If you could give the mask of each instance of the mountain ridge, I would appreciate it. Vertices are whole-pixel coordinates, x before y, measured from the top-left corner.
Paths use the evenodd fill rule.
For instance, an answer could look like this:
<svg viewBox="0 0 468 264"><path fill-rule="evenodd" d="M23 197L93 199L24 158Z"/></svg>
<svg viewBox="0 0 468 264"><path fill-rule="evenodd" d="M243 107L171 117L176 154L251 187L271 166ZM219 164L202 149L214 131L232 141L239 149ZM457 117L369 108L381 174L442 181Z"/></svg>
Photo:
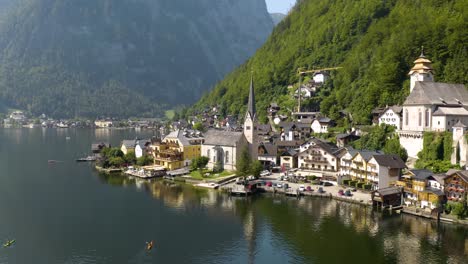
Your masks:
<svg viewBox="0 0 468 264"><path fill-rule="evenodd" d="M22 2L14 15L10 15L0 29L0 97L16 106L35 113L44 113L54 116L86 116L105 115L120 116L161 114L165 105L190 104L237 65L243 63L266 39L273 25L263 0L218 1L206 0L194 2L187 0L103 0L99 1L45 0L28 0Z"/></svg>

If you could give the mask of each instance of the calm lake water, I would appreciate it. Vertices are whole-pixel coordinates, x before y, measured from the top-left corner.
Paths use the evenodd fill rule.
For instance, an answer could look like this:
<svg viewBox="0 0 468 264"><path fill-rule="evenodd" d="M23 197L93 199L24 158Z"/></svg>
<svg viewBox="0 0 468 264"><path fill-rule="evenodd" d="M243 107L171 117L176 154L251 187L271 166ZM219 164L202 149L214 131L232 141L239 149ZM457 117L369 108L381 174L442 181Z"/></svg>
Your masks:
<svg viewBox="0 0 468 264"><path fill-rule="evenodd" d="M218 192L162 182L137 180L116 176L103 176L94 171L91 165L75 163L75 159L89 152L91 143L103 140L117 146L121 139L151 136L151 132L136 132L131 130L47 129L0 129L0 240L2 244L8 239L17 239L13 247L0 249L0 263L204 263L431 263L468 263L468 227L442 224L408 216L396 215L384 216L367 208L335 201L310 198L300 199L269 195L247 198L232 198ZM155 248L150 252L145 251L145 241L155 240ZM47 160L60 160L57 164L49 165Z"/></svg>

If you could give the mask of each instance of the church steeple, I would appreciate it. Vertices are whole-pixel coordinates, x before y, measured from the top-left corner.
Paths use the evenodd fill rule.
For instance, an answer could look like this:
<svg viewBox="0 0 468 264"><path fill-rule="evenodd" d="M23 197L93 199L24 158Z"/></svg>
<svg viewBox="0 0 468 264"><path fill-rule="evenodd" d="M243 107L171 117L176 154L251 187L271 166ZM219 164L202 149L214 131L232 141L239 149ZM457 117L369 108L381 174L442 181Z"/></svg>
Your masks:
<svg viewBox="0 0 468 264"><path fill-rule="evenodd" d="M249 89L249 97L247 109L244 122L244 134L247 141L249 145L249 151L252 159L256 160L258 155L258 141L257 137L258 123L255 102L255 95L254 88L253 73L252 75Z"/></svg>
<svg viewBox="0 0 468 264"><path fill-rule="evenodd" d="M256 118L256 112L255 99L254 86L253 75L252 73L251 78L250 87L248 105L248 113L252 119Z"/></svg>
<svg viewBox="0 0 468 264"><path fill-rule="evenodd" d="M424 47L422 47L421 50L421 54L418 59L414 61L414 65L412 69L410 71L408 75L412 76L411 77L410 92L412 91L417 81L433 81L433 73L432 62L428 59L426 57L424 53Z"/></svg>

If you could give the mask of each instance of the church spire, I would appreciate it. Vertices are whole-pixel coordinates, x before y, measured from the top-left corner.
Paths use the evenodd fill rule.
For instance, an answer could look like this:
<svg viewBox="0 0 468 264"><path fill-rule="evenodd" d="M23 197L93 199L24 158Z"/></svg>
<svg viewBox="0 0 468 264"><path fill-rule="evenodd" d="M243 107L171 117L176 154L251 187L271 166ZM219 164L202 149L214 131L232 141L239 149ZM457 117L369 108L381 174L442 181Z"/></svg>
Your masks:
<svg viewBox="0 0 468 264"><path fill-rule="evenodd" d="M250 89L249 93L248 108L248 112L253 120L256 116L255 98L254 88L253 73L251 75Z"/></svg>

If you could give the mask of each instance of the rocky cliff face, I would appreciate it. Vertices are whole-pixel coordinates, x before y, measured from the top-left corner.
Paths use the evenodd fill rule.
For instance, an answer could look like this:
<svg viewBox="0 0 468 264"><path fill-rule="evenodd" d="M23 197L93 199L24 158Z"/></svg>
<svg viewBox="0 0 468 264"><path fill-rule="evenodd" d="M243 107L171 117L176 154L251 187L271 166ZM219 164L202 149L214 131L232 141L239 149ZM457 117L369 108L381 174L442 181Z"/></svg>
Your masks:
<svg viewBox="0 0 468 264"><path fill-rule="evenodd" d="M91 0L25 0L14 16L10 16L0 29L0 96L18 107L26 107L33 111L59 115L64 107L63 102L68 101L66 115L76 114L81 115L103 114L110 115L138 115L142 112L154 113L161 109L150 109L143 106L151 102L156 105L165 104L185 104L194 102L204 91L211 87L228 72L251 56L264 42L273 28L273 23L267 11L264 0ZM111 107L116 104L126 104L126 109Z"/></svg>

